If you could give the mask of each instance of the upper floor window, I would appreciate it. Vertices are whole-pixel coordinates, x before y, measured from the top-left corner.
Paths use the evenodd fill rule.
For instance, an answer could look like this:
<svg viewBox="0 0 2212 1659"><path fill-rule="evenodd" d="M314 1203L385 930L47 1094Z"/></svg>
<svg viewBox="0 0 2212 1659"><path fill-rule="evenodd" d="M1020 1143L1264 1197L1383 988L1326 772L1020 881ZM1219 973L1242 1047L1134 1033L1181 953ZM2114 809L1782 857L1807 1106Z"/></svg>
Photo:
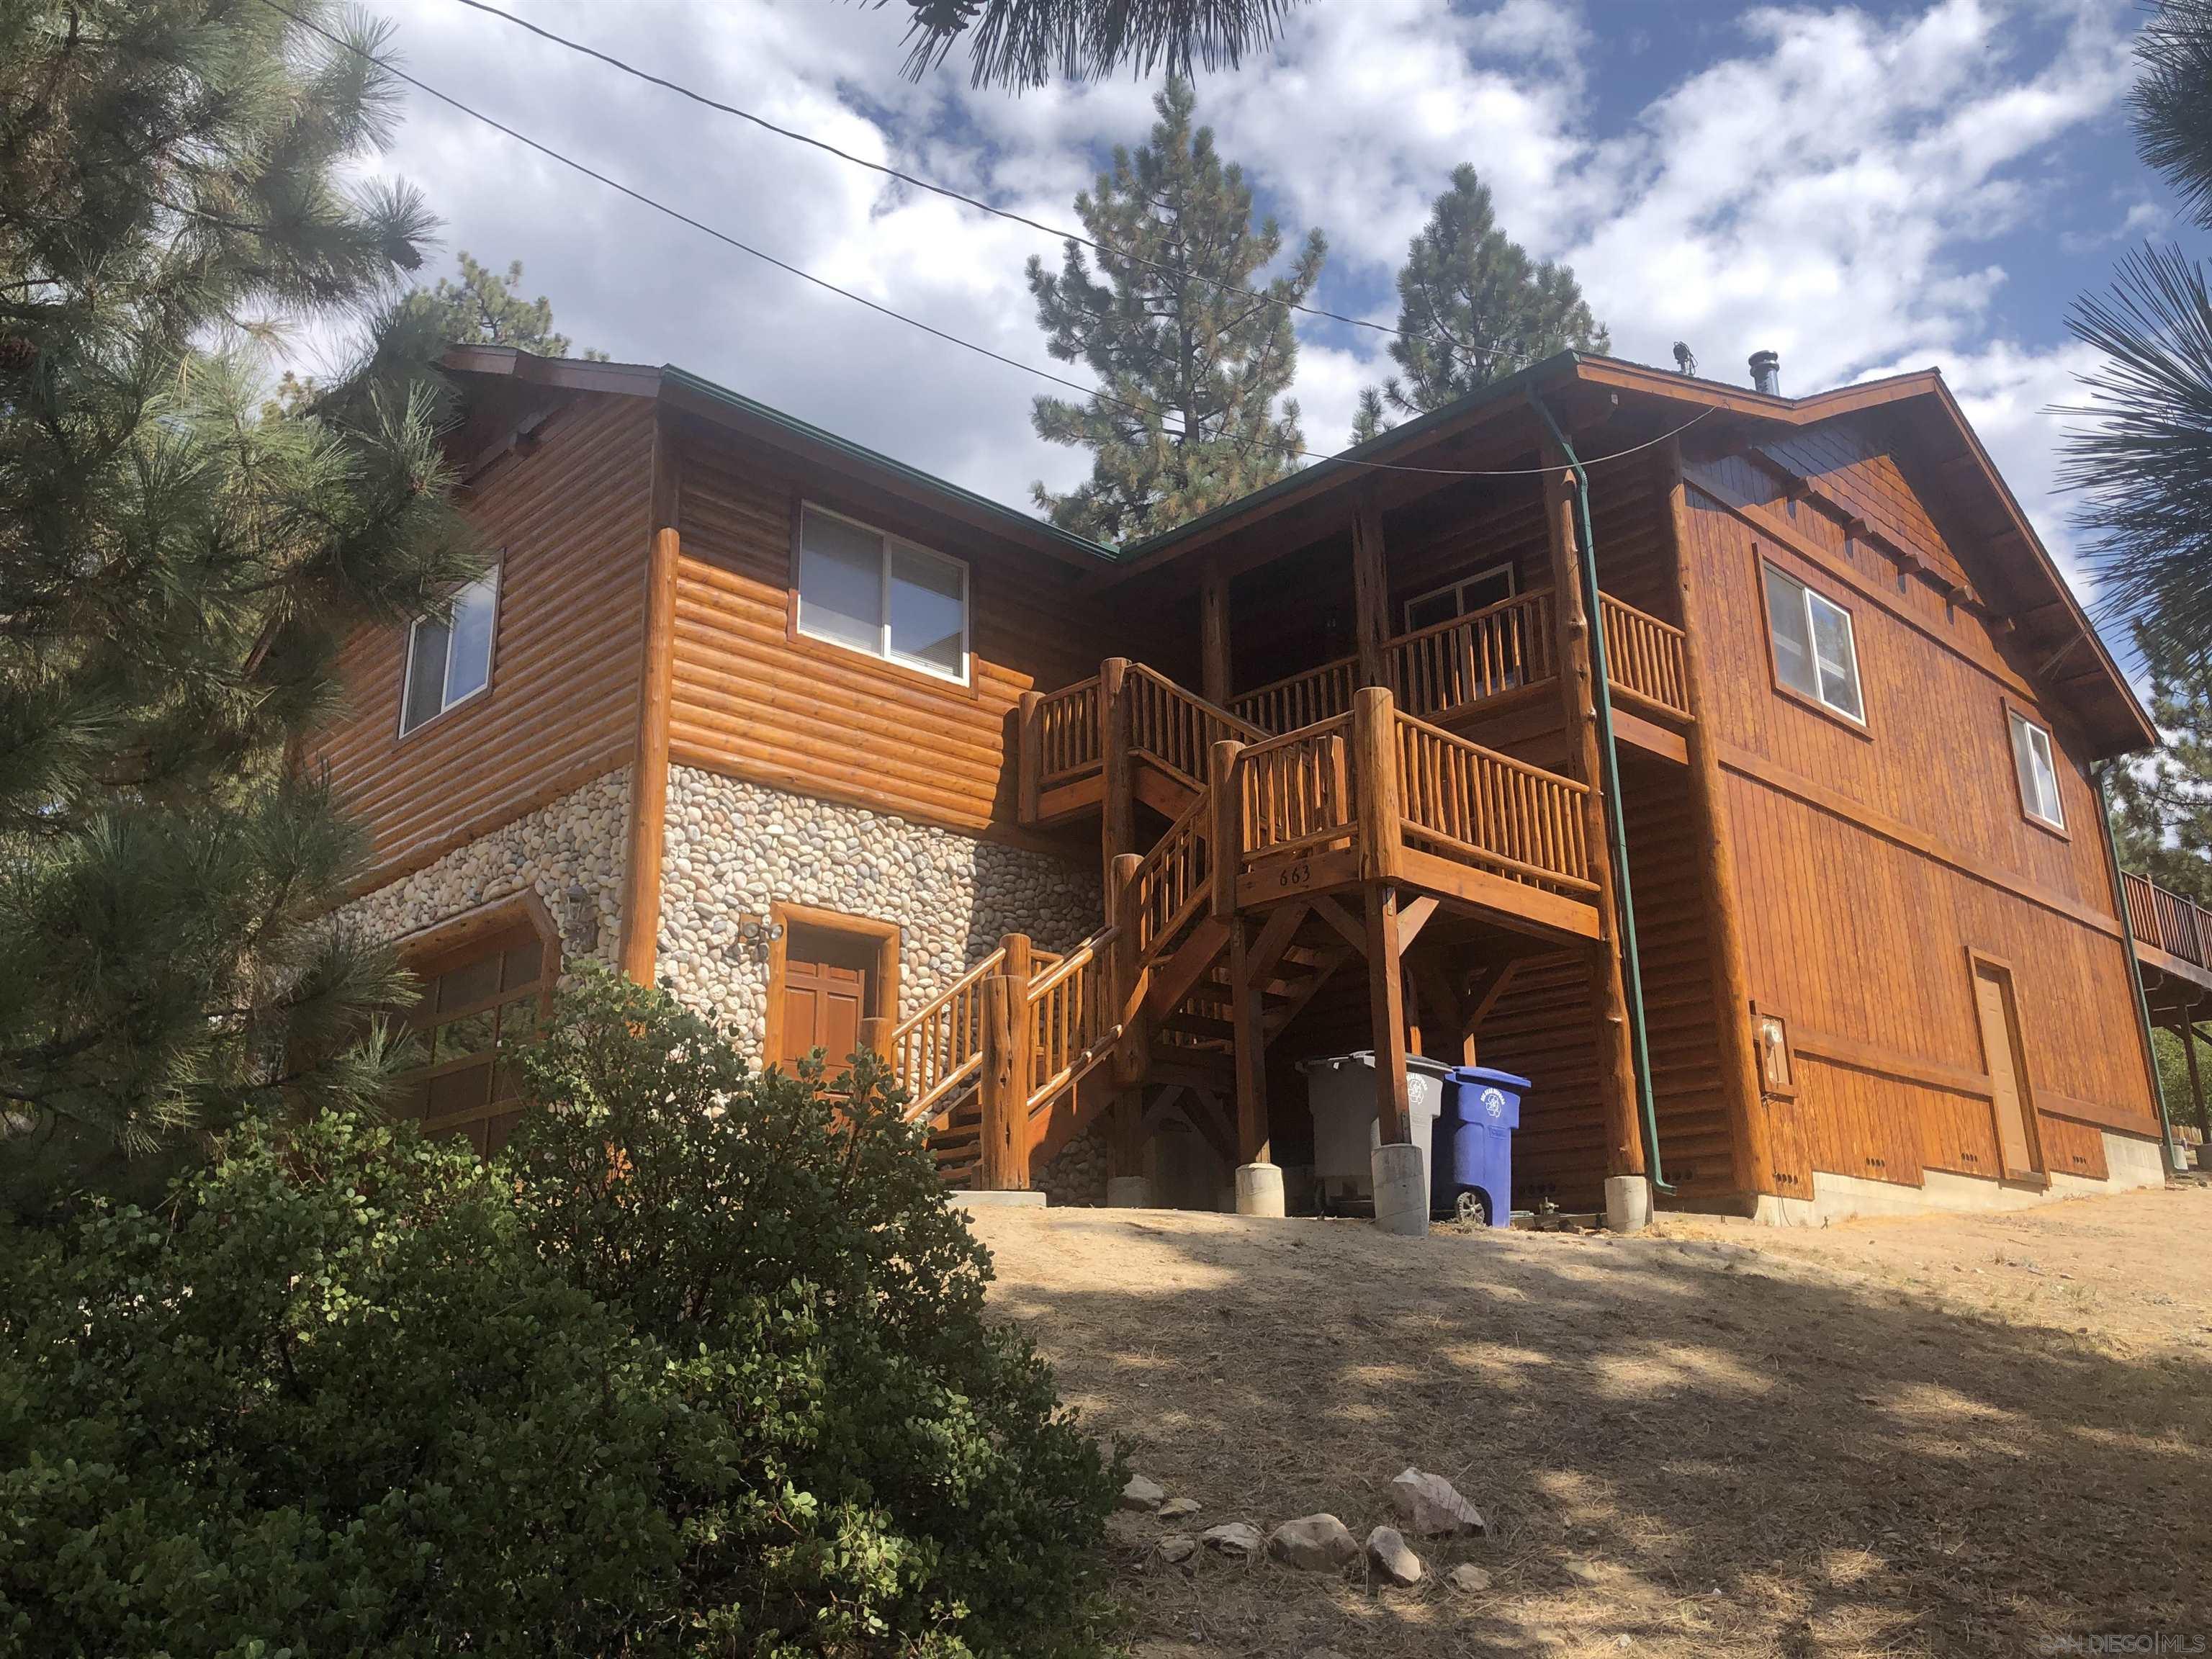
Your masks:
<svg viewBox="0 0 2212 1659"><path fill-rule="evenodd" d="M407 647L400 727L402 736L453 706L484 690L489 685L498 602L498 571L496 567L457 592L446 610L418 618L410 625Z"/></svg>
<svg viewBox="0 0 2212 1659"><path fill-rule="evenodd" d="M2055 757L2049 732L2014 711L2008 711L2011 739L2023 809L2029 818L2052 829L2063 830L2064 823Z"/></svg>
<svg viewBox="0 0 2212 1659"><path fill-rule="evenodd" d="M1863 724L1864 715L1851 617L1844 608L1772 566L1761 565L1776 674L1782 685L1855 722Z"/></svg>
<svg viewBox="0 0 2212 1659"><path fill-rule="evenodd" d="M798 573L798 627L802 633L964 684L968 678L968 573L966 565L808 504L803 508Z"/></svg>
<svg viewBox="0 0 2212 1659"><path fill-rule="evenodd" d="M1415 597L1406 603L1404 615L1406 632L1413 633L1489 607L1514 597L1516 572L1510 564L1497 566Z"/></svg>

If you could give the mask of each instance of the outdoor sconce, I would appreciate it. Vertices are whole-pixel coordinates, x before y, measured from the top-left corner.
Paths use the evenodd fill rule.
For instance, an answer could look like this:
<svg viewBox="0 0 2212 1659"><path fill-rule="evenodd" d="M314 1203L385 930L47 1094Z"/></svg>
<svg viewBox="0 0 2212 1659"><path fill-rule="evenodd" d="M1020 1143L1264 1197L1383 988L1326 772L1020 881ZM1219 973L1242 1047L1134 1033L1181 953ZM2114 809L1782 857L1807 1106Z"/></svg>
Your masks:
<svg viewBox="0 0 2212 1659"><path fill-rule="evenodd" d="M1754 1030L1762 1091L1770 1096L1788 1098L1796 1093L1790 1050L1785 1022L1779 1015L1755 1010Z"/></svg>
<svg viewBox="0 0 2212 1659"><path fill-rule="evenodd" d="M740 948L757 945L766 946L783 938L786 932L785 924L748 915L738 919L735 939L728 953L734 957Z"/></svg>
<svg viewBox="0 0 2212 1659"><path fill-rule="evenodd" d="M587 954L598 948L600 933L599 910L595 897L580 883L571 882L562 896L562 932L575 950Z"/></svg>

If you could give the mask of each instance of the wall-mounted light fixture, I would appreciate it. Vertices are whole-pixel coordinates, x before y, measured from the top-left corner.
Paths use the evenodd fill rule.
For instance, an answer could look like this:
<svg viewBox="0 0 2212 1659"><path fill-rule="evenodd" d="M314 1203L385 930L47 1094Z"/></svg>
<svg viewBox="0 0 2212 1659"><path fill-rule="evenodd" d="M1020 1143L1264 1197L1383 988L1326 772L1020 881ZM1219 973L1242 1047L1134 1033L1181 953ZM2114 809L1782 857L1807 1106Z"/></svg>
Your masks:
<svg viewBox="0 0 2212 1659"><path fill-rule="evenodd" d="M742 951L753 947L765 948L785 936L786 929L784 924L756 915L742 915L738 918L735 935L726 948L726 954L734 958Z"/></svg>
<svg viewBox="0 0 2212 1659"><path fill-rule="evenodd" d="M600 931L599 908L595 896L579 882L572 882L563 894L561 928L568 947L586 954L598 948Z"/></svg>

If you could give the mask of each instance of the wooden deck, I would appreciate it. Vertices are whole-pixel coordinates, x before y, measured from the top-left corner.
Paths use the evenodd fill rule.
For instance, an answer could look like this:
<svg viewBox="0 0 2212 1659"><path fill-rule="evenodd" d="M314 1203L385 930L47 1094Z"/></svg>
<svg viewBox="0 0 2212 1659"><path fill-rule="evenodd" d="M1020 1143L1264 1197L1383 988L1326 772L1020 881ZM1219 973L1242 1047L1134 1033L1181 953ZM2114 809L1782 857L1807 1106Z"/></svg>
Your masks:
<svg viewBox="0 0 2212 1659"><path fill-rule="evenodd" d="M2212 912L2135 872L2123 872L2122 882L2136 957L2154 1024L2177 1027L2186 1019L2212 1017Z"/></svg>

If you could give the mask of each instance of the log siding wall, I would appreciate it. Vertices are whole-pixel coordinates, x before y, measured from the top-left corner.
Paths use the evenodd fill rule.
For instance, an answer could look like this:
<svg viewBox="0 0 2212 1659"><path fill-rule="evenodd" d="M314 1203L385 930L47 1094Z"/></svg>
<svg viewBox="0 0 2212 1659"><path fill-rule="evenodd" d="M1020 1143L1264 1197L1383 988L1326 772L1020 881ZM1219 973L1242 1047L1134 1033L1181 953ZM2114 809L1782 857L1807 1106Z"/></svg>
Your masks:
<svg viewBox="0 0 2212 1659"><path fill-rule="evenodd" d="M375 866L364 888L391 881L629 761L636 732L653 421L646 399L609 397L578 400L552 414L532 443L497 460L463 493L460 502L487 549L501 555L501 578L490 684L485 692L400 738L398 730L406 628L364 629L340 654L347 713L312 752L328 766L343 802L368 823Z"/></svg>

